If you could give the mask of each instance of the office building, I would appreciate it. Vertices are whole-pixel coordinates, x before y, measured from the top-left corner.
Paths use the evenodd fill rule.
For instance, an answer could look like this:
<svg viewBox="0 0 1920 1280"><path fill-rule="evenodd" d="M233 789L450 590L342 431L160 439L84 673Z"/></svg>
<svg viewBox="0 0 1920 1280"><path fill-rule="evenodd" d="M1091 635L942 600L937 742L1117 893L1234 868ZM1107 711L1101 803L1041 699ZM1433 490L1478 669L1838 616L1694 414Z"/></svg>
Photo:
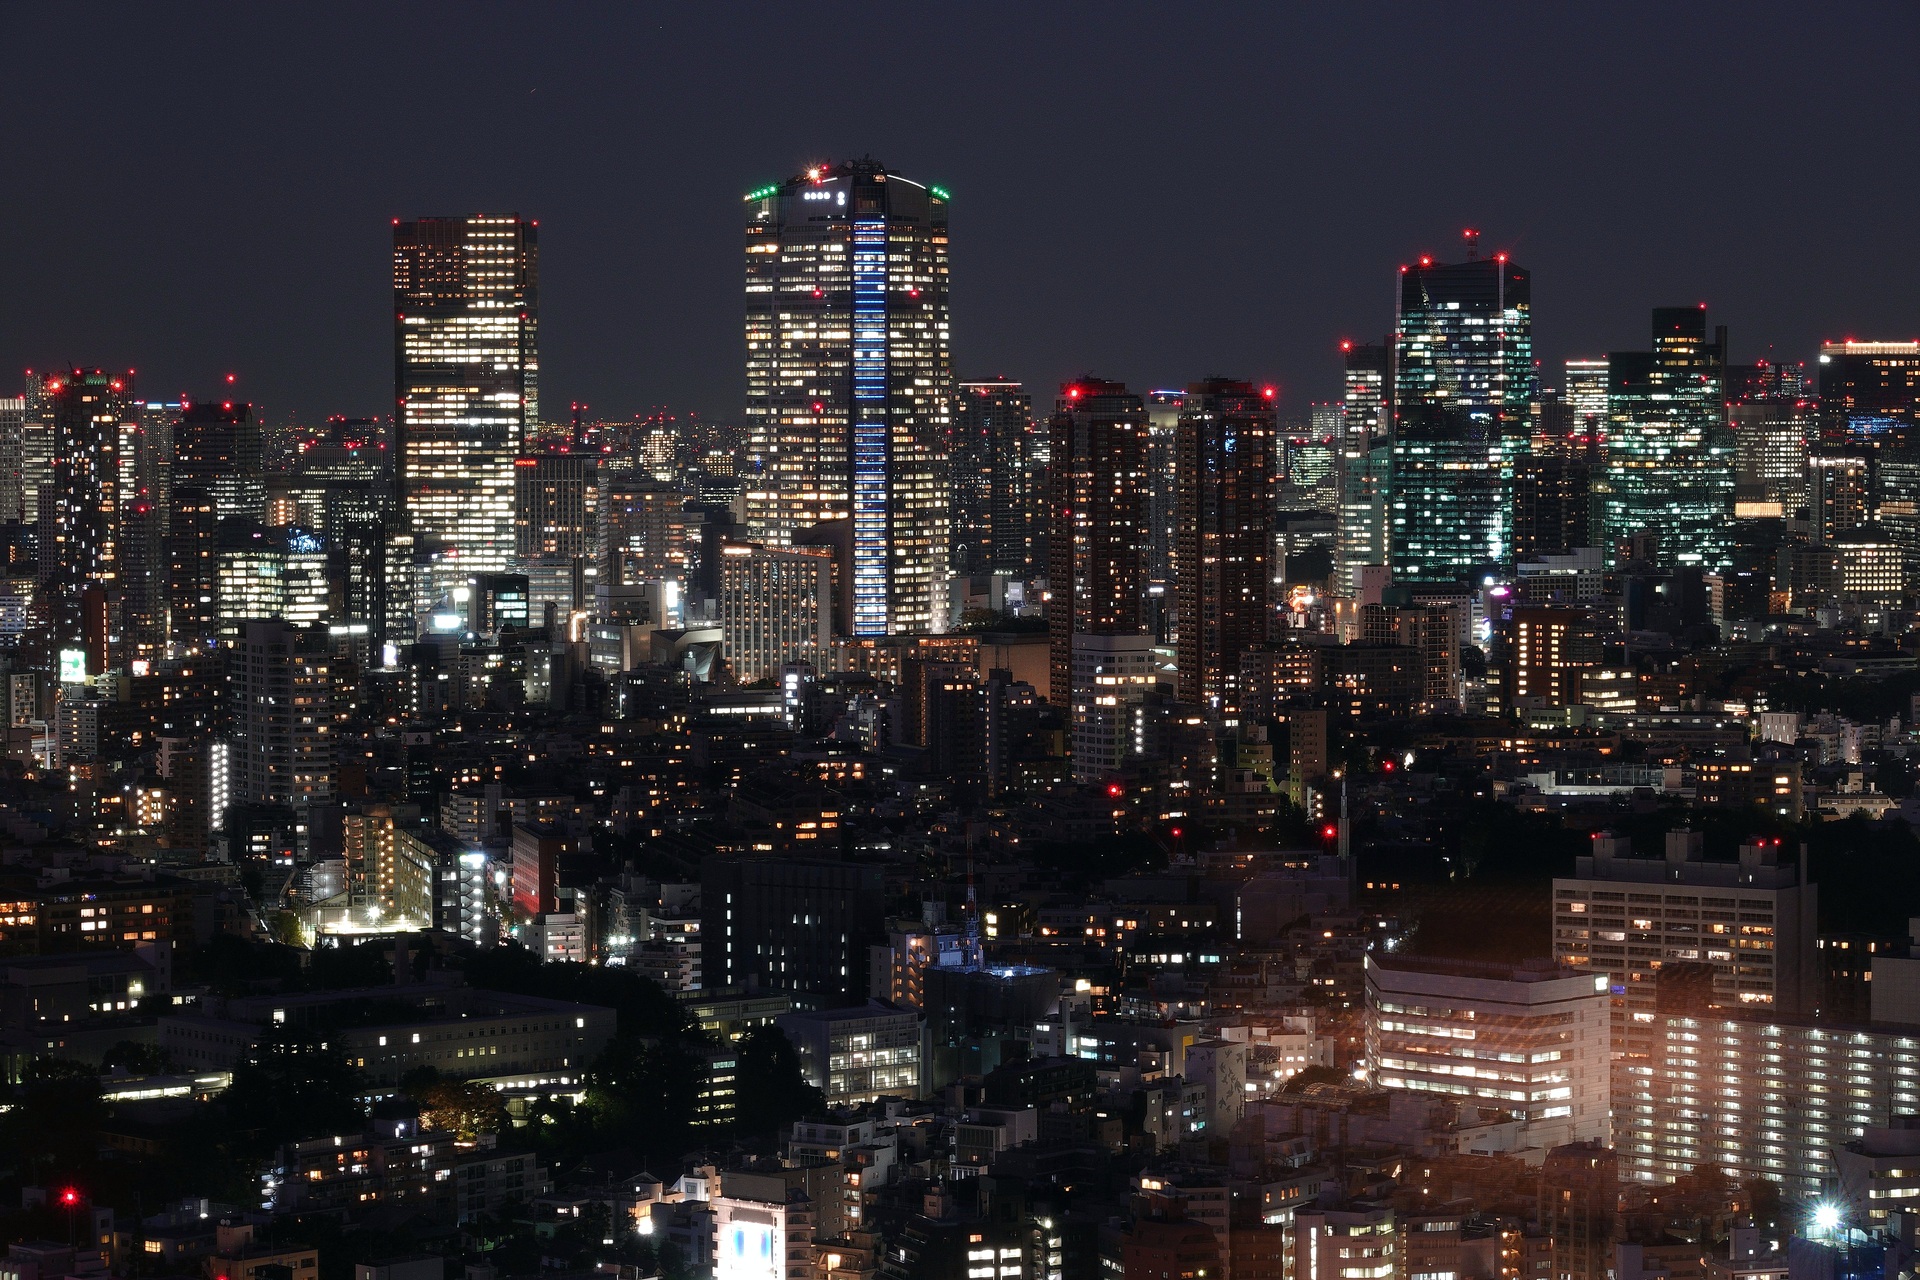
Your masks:
<svg viewBox="0 0 1920 1280"><path fill-rule="evenodd" d="M15 525L26 523L26 513L24 484L26 403L25 397L0 397L0 524Z"/></svg>
<svg viewBox="0 0 1920 1280"><path fill-rule="evenodd" d="M924 1067L925 1035L920 1014L873 1000L861 1005L810 1012L796 1011L779 1016L774 1022L795 1046L803 1079L822 1091L827 1109L862 1106L886 1097L920 1097Z"/></svg>
<svg viewBox="0 0 1920 1280"><path fill-rule="evenodd" d="M1907 446L1915 443L1914 430L1920 423L1920 341L1847 341L1823 343L1818 360L1818 389L1823 438L1832 443L1854 442L1872 447L1883 445Z"/></svg>
<svg viewBox="0 0 1920 1280"><path fill-rule="evenodd" d="M1380 1280L1400 1274L1401 1233L1391 1207L1362 1207L1351 1209L1310 1208L1297 1211L1293 1217L1293 1255L1286 1273L1298 1280Z"/></svg>
<svg viewBox="0 0 1920 1280"><path fill-rule="evenodd" d="M413 583L415 610L421 614L475 573L506 571L515 549L515 461L538 414L538 276L537 225L514 214L396 220L393 230L396 389L395 506L403 515L411 548L395 548L419 557L427 579Z"/></svg>
<svg viewBox="0 0 1920 1280"><path fill-rule="evenodd" d="M1505 675L1509 709L1561 707L1581 702L1581 674L1584 669L1598 664L1598 644L1582 645L1593 629L1587 611L1578 608L1530 607L1513 609L1510 622L1512 643Z"/></svg>
<svg viewBox="0 0 1920 1280"><path fill-rule="evenodd" d="M948 194L865 159L821 166L751 193L745 199L747 417L754 451L764 458L775 511L772 528L753 535L776 544L790 542L798 526L851 516L852 632L861 637L947 629L948 504L937 459L951 425L952 376L948 308Z"/></svg>
<svg viewBox="0 0 1920 1280"><path fill-rule="evenodd" d="M1815 947L1818 894L1800 867L1782 857L1777 841L1743 845L1735 862L1703 860L1701 834L1684 829L1668 832L1664 858L1634 857L1628 840L1605 832L1594 836L1590 853L1578 857L1574 876L1554 879L1554 959L1607 976L1613 998L1612 1038L1615 1054L1643 1058L1658 1052L1654 1025L1656 976L1663 965L1696 961L1712 967L1715 997L1723 1004L1788 1017L1812 1013L1819 997Z"/></svg>
<svg viewBox="0 0 1920 1280"><path fill-rule="evenodd" d="M1570 409L1571 429L1577 434L1597 440L1606 430L1608 409L1608 360L1604 358L1568 358L1563 365L1564 381L1561 397Z"/></svg>
<svg viewBox="0 0 1920 1280"><path fill-rule="evenodd" d="M1074 690L1075 646L1083 636L1128 636L1142 634L1146 547L1148 542L1147 417L1141 398L1119 383L1084 377L1063 387L1050 423L1050 499L1049 570L1050 700L1061 706L1069 705Z"/></svg>
<svg viewBox="0 0 1920 1280"><path fill-rule="evenodd" d="M1823 448L1805 458L1805 504L1808 515L1810 541L1832 543L1870 521L1872 517L1872 499L1870 489L1870 459L1863 451L1841 452Z"/></svg>
<svg viewBox="0 0 1920 1280"><path fill-rule="evenodd" d="M1376 1086L1437 1095L1506 1110L1524 1122L1524 1146L1542 1148L1591 1139L1604 1145L1609 1137L1609 1005L1606 979L1589 971L1545 962L1515 966L1371 953L1366 958L1368 1076Z"/></svg>
<svg viewBox="0 0 1920 1280"><path fill-rule="evenodd" d="M805 994L829 1007L863 999L868 989L869 946L884 938L884 882L878 866L791 858L714 858L703 864L701 907L702 972L709 987L746 987Z"/></svg>
<svg viewBox="0 0 1920 1280"><path fill-rule="evenodd" d="M265 484L264 439L261 424L255 420L254 405L232 399L186 402L172 428L172 485L201 489L212 495L218 517L240 516L254 521L264 518Z"/></svg>
<svg viewBox="0 0 1920 1280"><path fill-rule="evenodd" d="M1603 547L1615 562L1636 535L1650 535L1655 562L1662 567L1695 566L1714 573L1731 563L1735 473L1733 441L1727 428L1723 386L1726 340L1724 326L1709 335L1703 306L1654 308L1652 351L1609 353L1608 423L1602 476L1596 484Z"/></svg>
<svg viewBox="0 0 1920 1280"><path fill-rule="evenodd" d="M1179 625L1176 652L1179 697L1218 713L1236 708L1241 654L1267 640L1271 578L1274 449L1276 441L1275 390L1224 379L1212 379L1189 386L1175 430L1174 502L1175 596Z"/></svg>
<svg viewBox="0 0 1920 1280"><path fill-rule="evenodd" d="M303 628L330 618L331 561L323 539L313 532L293 526L271 527L244 516L223 520L218 528L215 561L217 623L229 628L248 619L276 619Z"/></svg>
<svg viewBox="0 0 1920 1280"><path fill-rule="evenodd" d="M720 587L717 612L722 631L723 653L737 682L749 684L775 674L787 663L802 662L824 670L833 640L833 553L829 548L808 546L778 547L728 542L720 548Z"/></svg>
<svg viewBox="0 0 1920 1280"><path fill-rule="evenodd" d="M1392 424L1392 346L1388 342L1365 344L1343 342L1344 372L1344 398L1338 455L1340 507L1334 551L1333 593L1349 598L1358 594L1358 572L1363 565L1386 564Z"/></svg>
<svg viewBox="0 0 1920 1280"><path fill-rule="evenodd" d="M1729 402L1728 415L1735 451L1736 482L1742 489L1742 503L1756 499L1778 505L1776 515L1789 515L1807 499L1806 482L1810 446L1817 441L1819 425L1813 405L1805 401L1786 403L1770 401Z"/></svg>
<svg viewBox="0 0 1920 1280"><path fill-rule="evenodd" d="M171 489L167 577L170 646L175 654L185 655L208 652L215 645L220 619L218 597L219 521L213 496L206 489L175 485Z"/></svg>
<svg viewBox="0 0 1920 1280"><path fill-rule="evenodd" d="M1487 569L1512 560L1512 492L1515 458L1526 449L1527 407L1533 393L1530 273L1503 254L1478 258L1476 235L1468 232L1466 261L1444 265L1426 257L1401 271L1393 369L1393 432L1389 519L1389 561L1395 581L1478 579Z"/></svg>
<svg viewBox="0 0 1920 1280"><path fill-rule="evenodd" d="M598 459L585 454L549 452L524 456L515 459L515 564L528 578L532 621L542 622L547 604L551 603L561 619L589 606L599 574L601 486Z"/></svg>

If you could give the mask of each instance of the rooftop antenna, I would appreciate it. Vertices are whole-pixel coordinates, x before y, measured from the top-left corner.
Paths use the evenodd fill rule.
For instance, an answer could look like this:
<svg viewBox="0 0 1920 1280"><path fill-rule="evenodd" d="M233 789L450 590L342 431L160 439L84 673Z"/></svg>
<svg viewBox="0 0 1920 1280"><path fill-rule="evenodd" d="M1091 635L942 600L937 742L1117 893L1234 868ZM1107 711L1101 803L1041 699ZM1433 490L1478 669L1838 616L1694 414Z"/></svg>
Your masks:
<svg viewBox="0 0 1920 1280"><path fill-rule="evenodd" d="M1478 248L1479 233L1476 229L1466 228L1463 233L1466 244L1466 255L1468 261L1477 261L1479 257Z"/></svg>

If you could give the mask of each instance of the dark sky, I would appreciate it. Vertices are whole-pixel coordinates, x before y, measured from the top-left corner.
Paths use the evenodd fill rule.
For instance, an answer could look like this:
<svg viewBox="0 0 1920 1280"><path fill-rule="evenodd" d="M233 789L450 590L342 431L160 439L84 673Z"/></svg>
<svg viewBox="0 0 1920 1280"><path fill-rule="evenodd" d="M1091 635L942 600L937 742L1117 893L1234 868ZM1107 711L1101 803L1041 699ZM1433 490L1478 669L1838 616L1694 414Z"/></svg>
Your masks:
<svg viewBox="0 0 1920 1280"><path fill-rule="evenodd" d="M1280 381L1292 405L1334 393L1337 341L1387 329L1396 266L1423 251L1451 254L1467 224L1532 269L1538 346L1544 359L1644 346L1649 306L1705 301L1732 331L1735 358L1808 357L1822 336L1920 336L1920 85L1913 4L988 4L944 4L9 4L0 127L11 175L0 255L0 368L68 362L139 368L144 393L208 389L230 369L271 415L386 412L391 394L388 239L392 216L516 210L541 221L544 404L551 419L576 397L615 417L660 404L737 418L741 378L740 195L819 158L865 153L953 192L954 335L959 374L1022 377L1046 403L1061 378L1088 371L1153 386L1219 373Z"/></svg>

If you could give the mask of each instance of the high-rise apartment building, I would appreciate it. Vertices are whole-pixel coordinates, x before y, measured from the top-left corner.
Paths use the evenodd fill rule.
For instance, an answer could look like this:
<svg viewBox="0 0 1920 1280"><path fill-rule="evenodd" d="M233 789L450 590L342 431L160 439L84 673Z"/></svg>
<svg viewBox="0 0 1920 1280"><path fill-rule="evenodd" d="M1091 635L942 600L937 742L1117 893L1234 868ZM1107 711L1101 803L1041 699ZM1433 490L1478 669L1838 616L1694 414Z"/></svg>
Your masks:
<svg viewBox="0 0 1920 1280"><path fill-rule="evenodd" d="M242 802L288 806L298 812L333 795L334 778L333 727L335 716L330 652L310 633L280 621L251 621L241 624L237 638L227 647L229 692L236 711L233 726L234 793Z"/></svg>
<svg viewBox="0 0 1920 1280"><path fill-rule="evenodd" d="M1188 387L1175 431L1175 596L1179 617L1177 664L1180 698L1218 711L1236 706L1241 655L1267 639L1271 577L1273 493L1277 436L1274 389L1225 379L1210 379Z"/></svg>
<svg viewBox="0 0 1920 1280"><path fill-rule="evenodd" d="M170 498L167 580L170 644L175 654L205 653L215 645L219 622L218 581L219 522L213 496L204 489L174 485Z"/></svg>
<svg viewBox="0 0 1920 1280"><path fill-rule="evenodd" d="M753 528L756 538L783 545L804 525L850 517L851 630L861 636L945 630L947 622L948 506L937 456L951 425L952 370L949 340L947 195L867 159L812 167L801 175L750 193L745 200L747 415L755 452L765 459L769 528Z"/></svg>
<svg viewBox="0 0 1920 1280"><path fill-rule="evenodd" d="M1530 273L1503 254L1478 258L1476 235L1468 233L1468 260L1448 265L1423 257L1416 266L1402 267L1393 364L1393 431L1388 560L1396 581L1468 579L1512 559L1511 507L1515 458L1526 446L1527 407L1533 392Z"/></svg>
<svg viewBox="0 0 1920 1280"><path fill-rule="evenodd" d="M1390 472L1392 457L1392 347L1390 342L1362 344L1342 343L1344 362L1344 398L1338 454L1340 505L1334 555L1333 591L1342 598L1356 595L1360 566L1386 563Z"/></svg>
<svg viewBox="0 0 1920 1280"><path fill-rule="evenodd" d="M122 425L135 417L131 375L113 375L101 370L76 369L46 378L41 392L52 420L54 445L49 486L39 496L40 567L56 651L84 651L89 675L107 669L109 637L113 634L111 616L119 600L121 515L119 455Z"/></svg>
<svg viewBox="0 0 1920 1280"><path fill-rule="evenodd" d="M538 278L537 225L514 214L396 220L393 228L396 395L396 503L412 548L396 546L396 556L412 555L429 576L414 584L415 605L429 605L476 573L506 571L515 549L515 462L528 429L538 423Z"/></svg>
<svg viewBox="0 0 1920 1280"><path fill-rule="evenodd" d="M1551 1263L1548 1280L1610 1280L1614 1275L1614 1244L1619 1231L1620 1170L1618 1154L1603 1141L1585 1140L1553 1148L1542 1161L1540 1194L1538 1200L1540 1222L1548 1237Z"/></svg>
<svg viewBox="0 0 1920 1280"><path fill-rule="evenodd" d="M0 397L0 524L20 524L26 521L24 482L26 401L24 397Z"/></svg>
<svg viewBox="0 0 1920 1280"><path fill-rule="evenodd" d="M1596 486L1605 549L1613 556L1636 534L1653 534L1657 562L1666 566L1698 566L1711 572L1725 567L1732 557L1731 523L1734 506L1734 448L1727 426L1724 399L1725 327L1708 334L1704 306L1654 308L1651 351L1610 353L1608 413L1603 474Z"/></svg>
<svg viewBox="0 0 1920 1280"><path fill-rule="evenodd" d="M1033 421L1031 396L1018 381L961 382L955 414L968 435L982 437L988 460L986 515L987 564L991 572L1024 581L1044 573L1046 435Z"/></svg>
<svg viewBox="0 0 1920 1280"><path fill-rule="evenodd" d="M1073 695L1075 637L1086 635L1127 636L1141 633L1148 523L1146 472L1148 423L1142 399L1123 384L1089 377L1064 385L1050 421L1050 565L1049 569L1050 701L1066 707Z"/></svg>
<svg viewBox="0 0 1920 1280"><path fill-rule="evenodd" d="M1655 1053L1655 979L1663 965L1697 961L1712 967L1714 992L1720 1003L1786 1017L1812 1013L1818 998L1818 970L1815 959L1818 890L1791 861L1782 861L1777 842L1742 846L1737 862L1704 861L1700 834L1687 829L1668 832L1664 858L1634 857L1627 839L1604 833L1594 836L1590 854L1579 856L1574 876L1554 879L1554 958L1607 976L1613 998L1612 1040L1616 1056L1645 1057Z"/></svg>

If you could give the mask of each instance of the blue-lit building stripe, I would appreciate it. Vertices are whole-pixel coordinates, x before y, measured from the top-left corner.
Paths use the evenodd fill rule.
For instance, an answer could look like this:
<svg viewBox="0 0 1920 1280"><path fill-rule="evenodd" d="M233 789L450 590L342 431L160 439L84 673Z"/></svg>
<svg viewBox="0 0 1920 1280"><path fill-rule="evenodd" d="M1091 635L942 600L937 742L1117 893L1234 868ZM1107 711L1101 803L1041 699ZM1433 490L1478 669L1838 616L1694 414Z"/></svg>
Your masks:
<svg viewBox="0 0 1920 1280"><path fill-rule="evenodd" d="M855 219L852 228L852 341L853 419L852 427L853 629L856 635L885 635L888 623L888 507L887 334L887 230L884 218Z"/></svg>

